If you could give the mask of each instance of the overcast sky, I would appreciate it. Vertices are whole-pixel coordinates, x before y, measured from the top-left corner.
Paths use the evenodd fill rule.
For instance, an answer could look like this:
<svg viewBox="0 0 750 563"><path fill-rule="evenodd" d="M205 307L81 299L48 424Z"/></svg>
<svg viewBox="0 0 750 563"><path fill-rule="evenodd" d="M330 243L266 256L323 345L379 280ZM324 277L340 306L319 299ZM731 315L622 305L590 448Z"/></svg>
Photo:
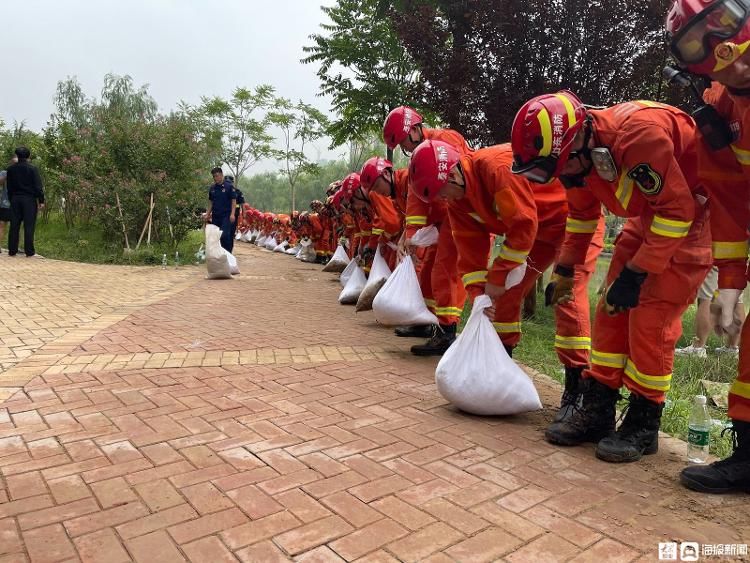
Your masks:
<svg viewBox="0 0 750 563"><path fill-rule="evenodd" d="M2 2L3 28L0 39L3 50L4 78L0 78L0 117L8 124L24 121L30 129L41 130L53 110L52 102L57 82L69 76L77 77L88 96L99 95L105 73L130 74L137 85L147 84L162 111L173 110L181 100L195 104L204 96L229 96L234 87L271 83L279 94L294 100L301 99L328 113L330 101L316 96L318 89L316 66L299 64L303 45L310 44L309 35L317 32L324 17L319 5L330 5L333 0L27 0L21 1ZM333 158L345 151L328 152L327 140L317 143L321 158ZM274 169L279 165L268 161L253 170ZM319 153L313 150L309 156L315 158Z"/></svg>

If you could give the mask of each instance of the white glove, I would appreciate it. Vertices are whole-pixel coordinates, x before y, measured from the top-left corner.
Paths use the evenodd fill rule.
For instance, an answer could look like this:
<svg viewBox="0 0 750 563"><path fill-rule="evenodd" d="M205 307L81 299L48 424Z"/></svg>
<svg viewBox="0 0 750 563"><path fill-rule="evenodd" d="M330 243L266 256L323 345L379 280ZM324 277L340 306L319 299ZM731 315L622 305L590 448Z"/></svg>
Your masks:
<svg viewBox="0 0 750 563"><path fill-rule="evenodd" d="M737 315L736 310L742 291L738 289L719 289L717 295L711 304L711 311L715 332L720 336L725 334L734 335L738 334L742 327L742 320Z"/></svg>

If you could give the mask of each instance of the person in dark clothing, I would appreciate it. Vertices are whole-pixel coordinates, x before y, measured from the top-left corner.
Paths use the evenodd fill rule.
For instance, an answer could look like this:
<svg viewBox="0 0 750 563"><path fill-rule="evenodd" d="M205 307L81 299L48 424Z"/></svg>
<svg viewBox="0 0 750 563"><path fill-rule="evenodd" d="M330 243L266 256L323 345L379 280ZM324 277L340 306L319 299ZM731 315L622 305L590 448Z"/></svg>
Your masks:
<svg viewBox="0 0 750 563"><path fill-rule="evenodd" d="M207 211L207 220L220 228L222 232L221 239L221 246L226 250L231 252L233 247L233 239L232 235L235 218L234 212L236 205L236 192L232 184L226 181L221 168L217 167L211 170L214 181L214 183L209 190L209 203Z"/></svg>
<svg viewBox="0 0 750 563"><path fill-rule="evenodd" d="M44 193L41 179L38 169L29 162L31 154L27 147L19 147L14 151L19 161L7 168L6 185L11 206L11 216L8 246L8 255L13 256L18 253L20 229L22 224L24 228L24 251L27 257L32 257L36 255L34 244L34 234L37 215L39 209L43 209L45 205Z"/></svg>
<svg viewBox="0 0 750 563"><path fill-rule="evenodd" d="M243 194L239 189L234 186L234 177L230 175L226 175L225 180L234 187L236 198L236 203L234 211L234 222L232 226L231 247L230 252L233 252L233 248L235 239L236 232L238 225L239 221L239 217L242 209L242 206L245 202Z"/></svg>
<svg viewBox="0 0 750 563"><path fill-rule="evenodd" d="M5 170L0 170L0 245L5 244L6 238L6 230L11 219L11 214L10 201L8 196L6 183L7 171ZM18 158L14 155L11 160L11 164L18 162Z"/></svg>

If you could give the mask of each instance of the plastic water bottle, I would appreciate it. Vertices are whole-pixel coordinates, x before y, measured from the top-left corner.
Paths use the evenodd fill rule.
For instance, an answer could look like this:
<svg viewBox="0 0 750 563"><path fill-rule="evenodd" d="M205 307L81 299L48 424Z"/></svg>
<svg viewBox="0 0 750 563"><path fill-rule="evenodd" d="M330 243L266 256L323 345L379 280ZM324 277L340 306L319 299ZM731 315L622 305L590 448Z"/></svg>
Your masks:
<svg viewBox="0 0 750 563"><path fill-rule="evenodd" d="M180 258L179 251L176 251L175 254L175 268L179 268L181 264L180 263Z"/></svg>
<svg viewBox="0 0 750 563"><path fill-rule="evenodd" d="M688 462L692 464L706 464L709 453L709 444L710 430L712 422L706 407L706 398L703 394L695 396L688 426L688 450L687 452Z"/></svg>
<svg viewBox="0 0 750 563"><path fill-rule="evenodd" d="M162 263L162 269L167 269L167 258L166 253L163 254Z"/></svg>

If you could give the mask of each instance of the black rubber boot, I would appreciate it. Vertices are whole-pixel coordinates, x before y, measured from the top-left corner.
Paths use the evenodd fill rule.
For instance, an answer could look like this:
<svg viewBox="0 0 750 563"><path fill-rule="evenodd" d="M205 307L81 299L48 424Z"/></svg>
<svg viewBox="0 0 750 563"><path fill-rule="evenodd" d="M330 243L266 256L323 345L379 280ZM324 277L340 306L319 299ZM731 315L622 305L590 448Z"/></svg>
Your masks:
<svg viewBox="0 0 750 563"><path fill-rule="evenodd" d="M439 325L439 329L435 330L434 334L430 340L424 344L420 345L411 346L411 353L417 356L440 356L445 353L450 346L456 339L456 325Z"/></svg>
<svg viewBox="0 0 750 563"><path fill-rule="evenodd" d="M414 325L416 326L397 327L394 332L399 337L427 338L431 338L437 329L437 325Z"/></svg>
<svg viewBox="0 0 750 563"><path fill-rule="evenodd" d="M680 481L685 487L699 492L717 494L735 492L750 492L750 422L733 420L733 426L724 430L721 435L728 431L733 433L733 439L734 451L730 457L713 463L709 465L698 465L685 468L680 475Z"/></svg>
<svg viewBox="0 0 750 563"><path fill-rule="evenodd" d="M572 416L575 406L580 406L581 398L581 394L579 388L581 382L583 367L565 367L565 381L560 408L557 412L554 418L554 422L562 422L567 420Z"/></svg>
<svg viewBox="0 0 750 563"><path fill-rule="evenodd" d="M513 354L514 346L510 346L503 344L503 346L509 357L512 358L513 356Z"/></svg>
<svg viewBox="0 0 750 563"><path fill-rule="evenodd" d="M616 432L600 441L597 446L596 454L598 458L608 462L617 463L633 462L640 460L643 455L655 454L658 450L658 434L664 404L651 401L641 396L631 393L630 400L624 420Z"/></svg>
<svg viewBox="0 0 750 563"><path fill-rule="evenodd" d="M620 392L605 385L592 378L587 378L582 381L580 386L582 397L580 405L575 405L571 416L566 420L559 422L553 422L547 429L545 435L546 440L553 444L565 446L573 446L588 442L596 443L614 430L615 424L615 407Z"/></svg>

